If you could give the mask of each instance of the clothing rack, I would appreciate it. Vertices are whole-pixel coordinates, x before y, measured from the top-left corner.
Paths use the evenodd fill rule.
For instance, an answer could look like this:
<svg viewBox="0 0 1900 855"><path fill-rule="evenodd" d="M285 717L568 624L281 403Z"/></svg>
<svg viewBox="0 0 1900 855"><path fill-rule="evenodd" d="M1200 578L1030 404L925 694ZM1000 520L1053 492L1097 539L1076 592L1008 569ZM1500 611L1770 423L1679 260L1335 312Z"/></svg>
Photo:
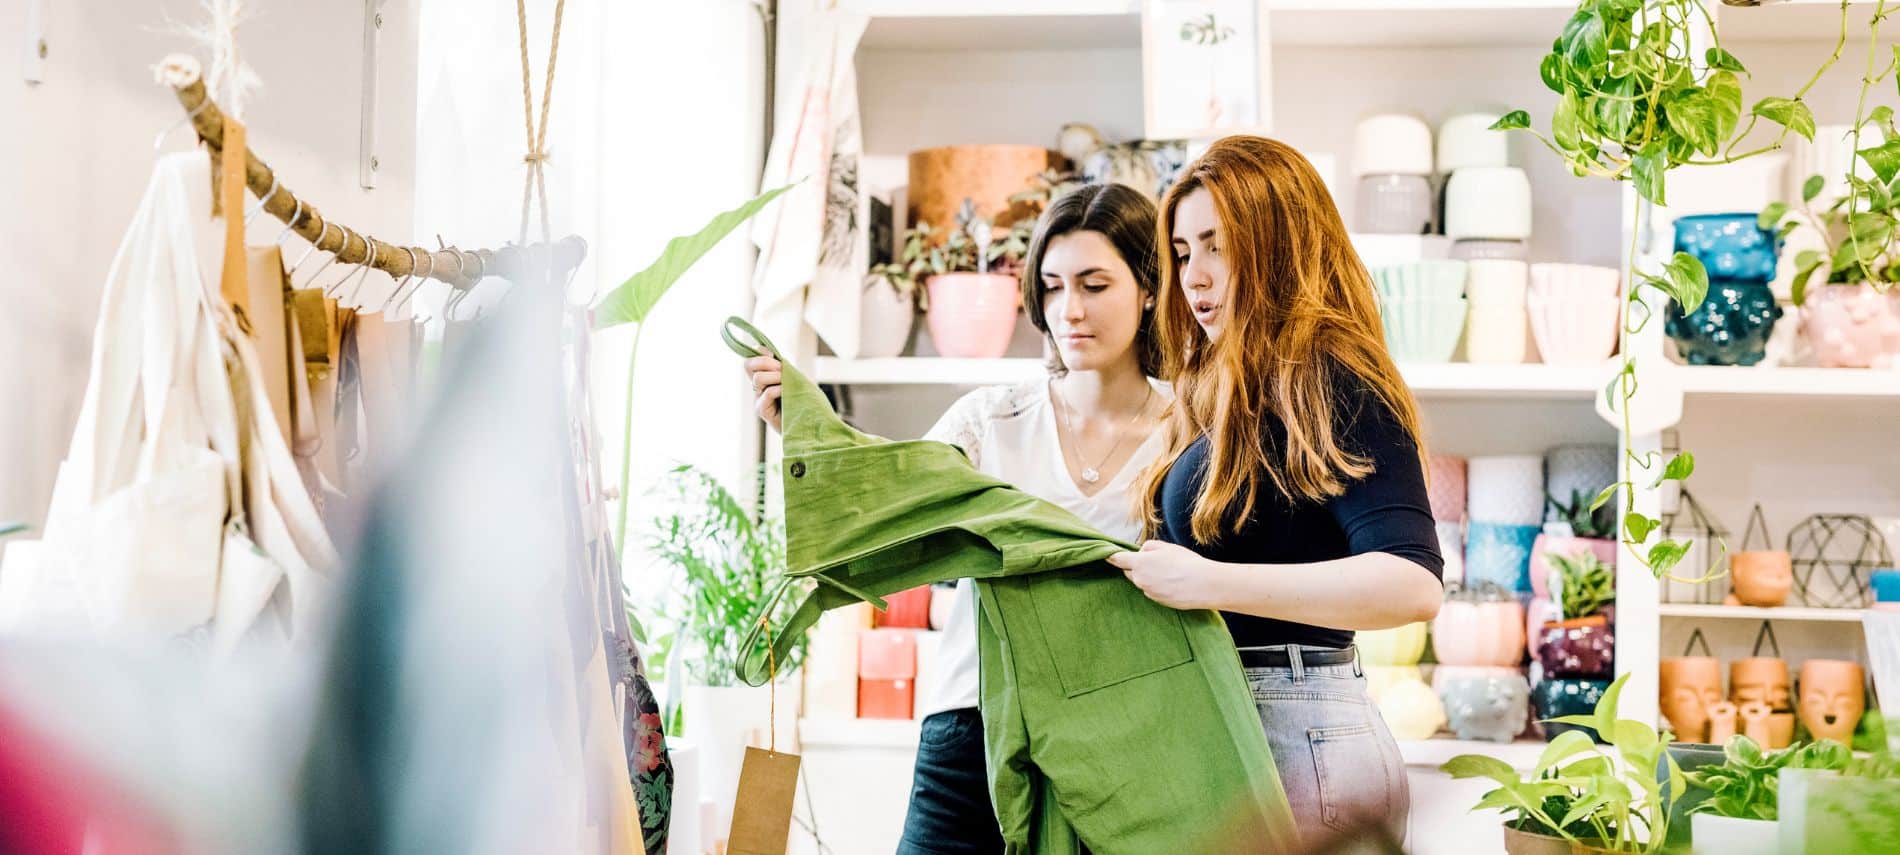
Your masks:
<svg viewBox="0 0 1900 855"><path fill-rule="evenodd" d="M586 258L587 241L572 235L553 242L469 250L449 246L436 250L395 245L326 219L314 205L300 199L279 182L274 172L246 147L245 175L248 188L262 200L263 210L288 225L293 232L344 264L365 264L396 278L415 276L442 281L464 292L489 275L520 281L534 281L551 272L550 281L561 282ZM194 63L175 63L169 58L161 64L160 81L173 89L198 137L220 158L223 153L225 114L210 97Z"/></svg>

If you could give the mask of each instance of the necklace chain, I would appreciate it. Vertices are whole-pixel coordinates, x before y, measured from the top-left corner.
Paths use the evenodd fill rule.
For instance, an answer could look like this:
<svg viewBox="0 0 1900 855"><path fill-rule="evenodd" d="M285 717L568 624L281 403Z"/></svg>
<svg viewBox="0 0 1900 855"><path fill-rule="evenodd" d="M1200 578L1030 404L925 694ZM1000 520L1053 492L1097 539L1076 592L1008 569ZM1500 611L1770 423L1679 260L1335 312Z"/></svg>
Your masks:
<svg viewBox="0 0 1900 855"><path fill-rule="evenodd" d="M1081 440L1073 425L1071 406L1065 398L1060 401L1064 425L1070 438L1074 443L1077 456L1084 464L1082 475L1084 481L1093 484L1100 480L1099 468L1108 462L1125 442L1133 427L1145 413L1152 399L1153 387L1149 384L1141 404L1111 448L1094 466L1087 465L1084 449L1081 446Z"/></svg>

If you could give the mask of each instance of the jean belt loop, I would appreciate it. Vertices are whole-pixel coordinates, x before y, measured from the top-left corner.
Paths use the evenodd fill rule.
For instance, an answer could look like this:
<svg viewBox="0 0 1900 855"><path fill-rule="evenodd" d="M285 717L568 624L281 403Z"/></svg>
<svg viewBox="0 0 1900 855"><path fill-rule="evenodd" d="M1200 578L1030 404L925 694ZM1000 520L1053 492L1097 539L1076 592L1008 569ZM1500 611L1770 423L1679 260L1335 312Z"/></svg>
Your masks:
<svg viewBox="0 0 1900 855"><path fill-rule="evenodd" d="M1289 644L1285 647L1290 665L1292 681L1297 684L1303 682L1305 674L1304 664L1301 653L1301 646L1297 644Z"/></svg>
<svg viewBox="0 0 1900 855"><path fill-rule="evenodd" d="M1353 665L1355 677L1364 677L1363 663L1360 650L1354 644L1351 648L1353 655Z"/></svg>

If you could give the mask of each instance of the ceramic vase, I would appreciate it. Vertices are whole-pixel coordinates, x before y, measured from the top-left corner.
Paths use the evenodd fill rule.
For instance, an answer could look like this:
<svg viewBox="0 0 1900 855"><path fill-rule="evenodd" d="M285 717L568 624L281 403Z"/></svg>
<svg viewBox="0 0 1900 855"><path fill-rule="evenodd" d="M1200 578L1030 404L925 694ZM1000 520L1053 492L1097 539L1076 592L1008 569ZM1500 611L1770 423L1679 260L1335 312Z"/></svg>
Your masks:
<svg viewBox="0 0 1900 855"><path fill-rule="evenodd" d="M1566 264L1537 264L1530 268L1531 283L1527 299L1532 331L1543 362L1553 364L1587 364L1603 361L1614 352L1618 337L1618 323L1622 300L1619 288L1620 274L1613 268Z"/></svg>
<svg viewBox="0 0 1900 855"><path fill-rule="evenodd" d="M1362 120L1355 126L1352 171L1354 175L1405 175L1428 176L1434 173L1431 128L1421 119L1412 115L1395 113L1375 115Z"/></svg>
<svg viewBox="0 0 1900 855"><path fill-rule="evenodd" d="M1527 526L1537 526L1543 522L1545 505L1543 458L1539 455L1502 455L1474 457L1467 460L1467 517L1474 522Z"/></svg>
<svg viewBox="0 0 1900 855"><path fill-rule="evenodd" d="M1693 365L1756 365L1765 357L1767 342L1783 312L1767 283L1730 280L1711 281L1708 295L1701 305L1686 313L1673 301L1669 303L1665 328L1686 362Z"/></svg>
<svg viewBox="0 0 1900 855"><path fill-rule="evenodd" d="M1465 354L1468 361L1474 363L1511 364L1524 362L1528 354L1528 321L1527 308L1528 266L1518 261L1496 260L1468 261L1467 295L1470 304L1465 334Z"/></svg>
<svg viewBox="0 0 1900 855"><path fill-rule="evenodd" d="M1494 675L1472 676L1454 676L1444 681L1441 692L1449 725L1458 738L1508 743L1525 730L1529 711L1530 690L1522 674L1513 671Z"/></svg>
<svg viewBox="0 0 1900 855"><path fill-rule="evenodd" d="M1422 175L1392 174L1367 174L1358 179L1355 201L1354 232L1366 234L1399 234L1414 235L1431 233L1433 209L1433 192L1429 179Z"/></svg>
<svg viewBox="0 0 1900 855"><path fill-rule="evenodd" d="M1600 615L1547 624L1541 628L1537 656L1547 678L1605 678L1613 675L1615 642L1613 626Z"/></svg>
<svg viewBox="0 0 1900 855"><path fill-rule="evenodd" d="M1549 599L1534 595L1526 606L1526 653L1532 662L1538 662L1538 649L1542 642L1542 630L1548 624L1559 623L1562 619L1561 609Z"/></svg>
<svg viewBox="0 0 1900 855"><path fill-rule="evenodd" d="M1354 642L1360 653L1362 662L1368 665L1395 666L1416 666L1422 657L1426 646L1428 625L1422 621L1391 629L1356 632Z"/></svg>
<svg viewBox="0 0 1900 855"><path fill-rule="evenodd" d="M1465 576L1467 585L1476 586L1489 583L1508 591L1531 592L1531 553L1540 531L1538 525L1514 525L1473 521L1467 526L1465 557Z"/></svg>
<svg viewBox="0 0 1900 855"><path fill-rule="evenodd" d="M1658 672L1661 710L1680 742L1707 742L1709 737L1710 706L1723 701L1721 663L1713 657L1677 657L1659 661Z"/></svg>
<svg viewBox="0 0 1900 855"><path fill-rule="evenodd" d="M916 309L911 298L880 277L868 282L862 294L858 358L885 358L899 356L904 350L914 326Z"/></svg>
<svg viewBox="0 0 1900 855"><path fill-rule="evenodd" d="M1448 588L1463 585L1466 579L1463 559L1464 545L1462 524L1454 522L1439 522L1434 525L1444 566L1441 582Z"/></svg>
<svg viewBox="0 0 1900 855"><path fill-rule="evenodd" d="M1599 743L1604 742L1592 729L1566 724L1556 723L1549 720L1572 715L1587 715L1592 713L1612 681L1605 679L1569 678L1546 678L1533 687L1531 697L1534 715L1540 723L1546 739L1553 740L1569 730L1583 730Z"/></svg>
<svg viewBox="0 0 1900 855"><path fill-rule="evenodd" d="M1445 194L1445 234L1455 240L1478 238L1498 240L1527 240L1532 234L1532 209L1530 184L1522 169L1511 167L1471 167L1457 170L1447 180Z"/></svg>
<svg viewBox="0 0 1900 855"><path fill-rule="evenodd" d="M1810 286L1801 310L1802 332L1812 347L1815 360L1821 367L1892 368L1900 356L1900 287L1883 294L1871 284Z"/></svg>
<svg viewBox="0 0 1900 855"><path fill-rule="evenodd" d="M1449 250L1449 258L1466 261L1496 259L1501 260L1528 261L1529 255L1528 242L1521 240L1497 240L1473 238L1454 241Z"/></svg>
<svg viewBox="0 0 1900 855"><path fill-rule="evenodd" d="M1431 454L1428 459L1428 499L1435 521L1441 523L1458 523L1464 521L1466 514L1466 460L1462 457L1440 454Z"/></svg>
<svg viewBox="0 0 1900 855"><path fill-rule="evenodd" d="M1437 364L1450 362L1466 326L1467 302L1464 297L1389 297L1381 295L1378 299L1381 321L1386 334L1388 349L1395 361L1408 364Z"/></svg>
<svg viewBox="0 0 1900 855"><path fill-rule="evenodd" d="M1743 550L1730 556L1730 575L1734 593L1740 604L1759 607L1778 607L1785 604L1793 584L1791 557L1788 552L1779 550Z"/></svg>
<svg viewBox="0 0 1900 855"><path fill-rule="evenodd" d="M1675 234L1674 249L1692 256L1702 263L1710 280L1747 281L1765 283L1772 281L1776 274L1779 246L1773 234L1759 226L1757 212L1745 212L1686 216L1677 218L1674 223Z"/></svg>
<svg viewBox="0 0 1900 855"><path fill-rule="evenodd" d="M1792 683L1788 663L1783 659L1771 657L1747 657L1730 662L1730 699L1737 704L1759 702L1767 704L1772 711L1788 711L1793 709Z"/></svg>
<svg viewBox="0 0 1900 855"><path fill-rule="evenodd" d="M1690 814L1693 845L1692 855L1777 855L1780 851L1780 834L1777 822L1757 819L1725 817L1710 813Z"/></svg>
<svg viewBox="0 0 1900 855"><path fill-rule="evenodd" d="M1509 166L1509 136L1490 129L1499 117L1491 112L1455 115L1440 124L1436 140L1437 146L1436 168L1439 173L1450 174L1460 169L1482 167L1494 168Z"/></svg>
<svg viewBox="0 0 1900 855"><path fill-rule="evenodd" d="M927 314L927 325L938 352L944 356L962 358L1000 358L1006 353L1015 329L1021 294L1016 278L1005 274L949 273L929 277L925 282L930 304Z"/></svg>
<svg viewBox="0 0 1900 855"><path fill-rule="evenodd" d="M1853 735L1865 710L1864 671L1858 664L1848 661L1812 659L1802 664L1800 675L1798 710L1801 722L1816 739L1831 739L1851 747Z"/></svg>
<svg viewBox="0 0 1900 855"><path fill-rule="evenodd" d="M1432 638L1438 662L1447 665L1505 667L1517 665L1522 659L1524 648L1524 608L1515 600L1472 601L1453 599L1444 603L1432 624Z"/></svg>
<svg viewBox="0 0 1900 855"><path fill-rule="evenodd" d="M1546 492L1560 504L1568 507L1574 500L1584 503L1585 508L1602 490L1618 480L1616 448L1613 444L1570 444L1551 448L1544 454L1544 467L1546 474ZM1547 505L1545 516L1547 522L1561 520L1556 507Z"/></svg>

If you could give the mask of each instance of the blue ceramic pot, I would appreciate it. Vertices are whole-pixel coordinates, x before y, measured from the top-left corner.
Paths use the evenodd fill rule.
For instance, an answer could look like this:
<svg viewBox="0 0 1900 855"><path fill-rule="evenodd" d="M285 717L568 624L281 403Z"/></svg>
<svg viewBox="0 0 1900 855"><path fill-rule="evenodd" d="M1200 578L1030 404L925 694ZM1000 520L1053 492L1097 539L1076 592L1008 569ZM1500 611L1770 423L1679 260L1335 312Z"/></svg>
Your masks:
<svg viewBox="0 0 1900 855"><path fill-rule="evenodd" d="M1892 568L1875 569L1871 576L1871 584L1875 597L1875 601L1879 603L1900 603L1900 569Z"/></svg>
<svg viewBox="0 0 1900 855"><path fill-rule="evenodd" d="M1755 365L1764 358L1766 345L1776 323L1784 313L1766 282L1724 279L1711 281L1707 299L1692 312L1685 314L1679 305L1671 301L1668 306L1665 329L1686 361L1695 365Z"/></svg>
<svg viewBox="0 0 1900 855"><path fill-rule="evenodd" d="M1688 216L1675 220L1675 249L1695 257L1704 265L1710 279L1739 280L1767 282L1775 278L1779 246L1772 232L1759 228L1755 212Z"/></svg>
<svg viewBox="0 0 1900 855"><path fill-rule="evenodd" d="M1593 729L1564 724L1548 723L1548 720L1565 716L1592 714L1598 702L1611 684L1610 680L1561 678L1543 680L1531 690L1531 701L1535 715L1541 725L1548 740L1553 740L1569 730L1583 730L1602 744L1602 739L1597 737Z"/></svg>
<svg viewBox="0 0 1900 855"><path fill-rule="evenodd" d="M1495 523L1473 522L1468 525L1465 552L1465 585L1474 587L1488 582L1507 591L1528 592L1533 590L1530 575L1531 554L1541 527L1534 525L1512 525Z"/></svg>

